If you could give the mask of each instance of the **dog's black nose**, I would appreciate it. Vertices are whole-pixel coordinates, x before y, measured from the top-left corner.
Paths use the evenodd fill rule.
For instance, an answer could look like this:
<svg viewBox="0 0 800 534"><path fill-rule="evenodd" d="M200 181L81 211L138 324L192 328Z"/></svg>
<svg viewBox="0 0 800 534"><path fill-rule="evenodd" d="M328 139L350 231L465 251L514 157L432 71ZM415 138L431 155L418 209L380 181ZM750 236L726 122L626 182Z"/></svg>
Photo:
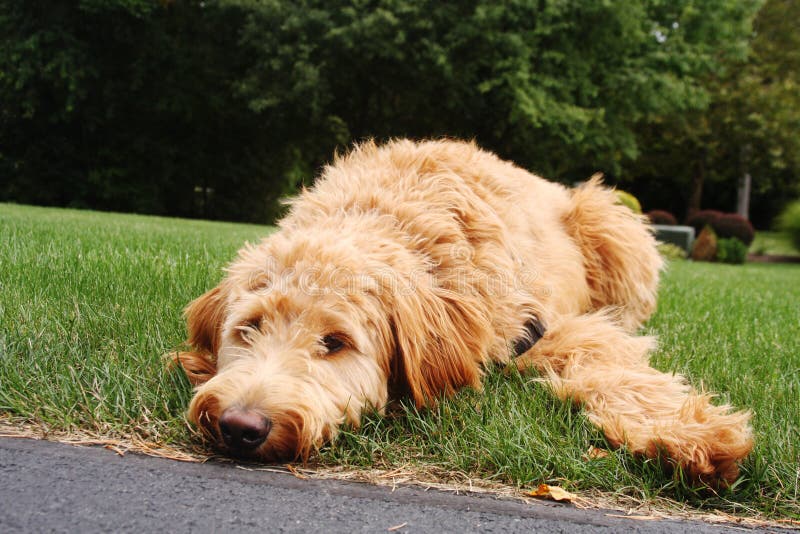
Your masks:
<svg viewBox="0 0 800 534"><path fill-rule="evenodd" d="M231 408L224 411L219 420L220 433L226 445L234 451L248 452L256 448L265 441L271 429L271 422L261 414L251 410L244 410L236 408Z"/></svg>

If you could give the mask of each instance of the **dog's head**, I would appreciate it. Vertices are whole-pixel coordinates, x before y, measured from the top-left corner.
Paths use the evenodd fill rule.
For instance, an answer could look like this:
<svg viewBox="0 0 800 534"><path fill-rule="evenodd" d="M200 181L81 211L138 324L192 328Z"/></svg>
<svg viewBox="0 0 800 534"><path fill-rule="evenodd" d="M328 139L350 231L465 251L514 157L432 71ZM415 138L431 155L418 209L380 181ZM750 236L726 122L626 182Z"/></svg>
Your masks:
<svg viewBox="0 0 800 534"><path fill-rule="evenodd" d="M186 309L190 343L194 351L178 359L197 388L189 409L189 418L228 454L264 460L304 458L335 435L342 424L358 425L365 408L382 410L393 393L406 394L420 407L464 385L479 385L480 366L470 358L481 341L479 322L485 320L478 310L470 308L469 299L457 299L432 279L429 267L400 247L366 245L322 232L312 237L286 237L278 233L260 246L244 248L221 284L194 301Z"/></svg>

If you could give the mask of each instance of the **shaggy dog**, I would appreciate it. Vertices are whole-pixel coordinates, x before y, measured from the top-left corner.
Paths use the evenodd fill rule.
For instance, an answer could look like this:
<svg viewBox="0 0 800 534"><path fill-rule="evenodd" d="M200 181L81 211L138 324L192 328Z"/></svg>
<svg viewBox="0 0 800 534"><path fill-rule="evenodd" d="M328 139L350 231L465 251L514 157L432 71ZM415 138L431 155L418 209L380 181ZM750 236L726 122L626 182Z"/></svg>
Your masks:
<svg viewBox="0 0 800 534"><path fill-rule="evenodd" d="M729 483L738 478L738 463L753 447L748 414L710 403L711 395L693 390L681 376L660 372L647 365L654 339L633 334L654 311L661 260L649 228L595 178L573 190L541 179L468 143L449 141L412 142L404 139L381 146L366 142L325 169L314 187L295 199L277 231L256 246L245 245L219 285L189 304L186 311L190 351L175 356L197 388L187 416L228 454L264 460L304 458L335 435L342 424L358 425L365 409L382 411L391 399L407 397L422 408L466 386L480 388L484 367L493 362L537 370L559 398L578 403L611 443L647 457L663 457L693 479L712 484Z"/></svg>

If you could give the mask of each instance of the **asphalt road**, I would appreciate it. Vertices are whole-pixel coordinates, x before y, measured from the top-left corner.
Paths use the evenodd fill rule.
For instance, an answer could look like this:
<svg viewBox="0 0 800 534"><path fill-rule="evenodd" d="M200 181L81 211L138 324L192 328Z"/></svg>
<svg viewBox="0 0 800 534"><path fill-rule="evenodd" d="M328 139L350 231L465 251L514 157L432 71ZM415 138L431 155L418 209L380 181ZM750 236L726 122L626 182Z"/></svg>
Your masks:
<svg viewBox="0 0 800 534"><path fill-rule="evenodd" d="M639 521L609 517L605 511L576 509L570 505L527 503L405 487L393 489L362 484L325 480L302 480L287 474L242 470L226 464L193 464L129 454L122 456L98 447L78 447L35 440L0 438L0 533L31 532L277 532L429 532L442 533L495 532L639 532L643 533L688 532L697 534L747 531L751 529L682 521Z"/></svg>

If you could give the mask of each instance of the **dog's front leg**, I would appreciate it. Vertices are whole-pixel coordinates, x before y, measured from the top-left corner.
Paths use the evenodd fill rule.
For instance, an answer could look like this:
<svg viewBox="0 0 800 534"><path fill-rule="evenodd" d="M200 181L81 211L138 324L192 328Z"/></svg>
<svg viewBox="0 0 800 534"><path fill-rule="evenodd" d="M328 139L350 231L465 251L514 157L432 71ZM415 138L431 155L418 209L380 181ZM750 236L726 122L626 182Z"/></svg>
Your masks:
<svg viewBox="0 0 800 534"><path fill-rule="evenodd" d="M677 465L691 478L713 485L732 483L740 474L737 462L746 456L753 446L748 412L735 412L729 405L714 406L711 402L712 395L695 391L682 376L660 372L648 365L648 353L654 346L653 338L632 336L616 325L608 314L598 313L556 319L543 338L514 362L520 370L535 368L541 372L557 397L582 405L588 418L602 429L612 446L626 446L634 453L653 458L663 454L670 463Z"/></svg>

